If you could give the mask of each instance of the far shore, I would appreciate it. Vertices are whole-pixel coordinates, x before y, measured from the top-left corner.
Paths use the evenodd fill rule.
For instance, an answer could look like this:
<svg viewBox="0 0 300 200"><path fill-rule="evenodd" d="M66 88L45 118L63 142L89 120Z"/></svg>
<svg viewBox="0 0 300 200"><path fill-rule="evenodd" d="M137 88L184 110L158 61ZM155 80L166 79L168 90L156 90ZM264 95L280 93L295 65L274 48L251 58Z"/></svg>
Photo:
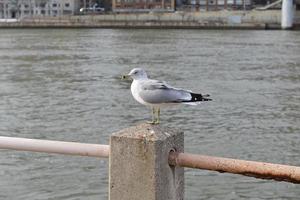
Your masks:
<svg viewBox="0 0 300 200"><path fill-rule="evenodd" d="M71 16L49 17L45 16L19 19L0 20L0 28L170 28L201 29L281 29L281 10L272 10L260 11L256 10L246 11L230 11L224 10L222 11L196 12L152 13L135 13L113 14L91 15ZM294 25L294 29L300 29L300 23L296 21ZM300 11L296 11L296 16L300 16Z"/></svg>

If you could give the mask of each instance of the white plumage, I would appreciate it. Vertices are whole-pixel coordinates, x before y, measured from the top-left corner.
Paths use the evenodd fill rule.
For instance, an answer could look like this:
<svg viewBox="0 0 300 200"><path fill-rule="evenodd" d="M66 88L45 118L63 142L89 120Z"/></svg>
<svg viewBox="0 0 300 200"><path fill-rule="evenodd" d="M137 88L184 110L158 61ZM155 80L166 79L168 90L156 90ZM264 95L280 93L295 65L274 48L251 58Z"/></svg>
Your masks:
<svg viewBox="0 0 300 200"><path fill-rule="evenodd" d="M139 68L133 68L127 76L133 79L131 86L131 91L133 96L135 100L144 105L152 107L152 121L151 123L155 124L159 124L160 107L170 105L183 104L196 105L200 103L198 102L205 101L209 101L212 99L206 98L210 95L203 95L194 93L191 91L172 87L165 82L151 79L149 79L146 73L143 69Z"/></svg>

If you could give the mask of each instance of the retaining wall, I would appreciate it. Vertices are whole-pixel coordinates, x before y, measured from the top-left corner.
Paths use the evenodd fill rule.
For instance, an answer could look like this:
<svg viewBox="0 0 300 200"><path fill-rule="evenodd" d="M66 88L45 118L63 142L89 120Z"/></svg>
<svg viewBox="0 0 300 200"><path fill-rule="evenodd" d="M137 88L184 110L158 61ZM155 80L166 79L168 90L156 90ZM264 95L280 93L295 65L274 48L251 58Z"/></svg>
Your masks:
<svg viewBox="0 0 300 200"><path fill-rule="evenodd" d="M26 18L20 19L15 22L0 22L0 27L68 27L72 28L83 27L108 28L255 28L259 29L272 28L280 28L281 16L281 10L255 11L225 11L195 12L186 12L164 13L149 13L115 14L92 15L80 16L47 17L42 17Z"/></svg>

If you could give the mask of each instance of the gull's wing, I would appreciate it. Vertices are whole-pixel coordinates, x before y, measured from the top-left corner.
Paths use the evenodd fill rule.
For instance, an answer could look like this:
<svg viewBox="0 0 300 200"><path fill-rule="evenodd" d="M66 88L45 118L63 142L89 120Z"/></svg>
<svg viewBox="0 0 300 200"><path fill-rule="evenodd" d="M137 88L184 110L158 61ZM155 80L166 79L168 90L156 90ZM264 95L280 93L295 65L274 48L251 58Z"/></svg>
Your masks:
<svg viewBox="0 0 300 200"><path fill-rule="evenodd" d="M166 82L148 79L140 82L141 86L139 93L139 95L145 102L154 104L171 103L176 103L187 102L191 100L192 98L191 91L175 88L167 84Z"/></svg>

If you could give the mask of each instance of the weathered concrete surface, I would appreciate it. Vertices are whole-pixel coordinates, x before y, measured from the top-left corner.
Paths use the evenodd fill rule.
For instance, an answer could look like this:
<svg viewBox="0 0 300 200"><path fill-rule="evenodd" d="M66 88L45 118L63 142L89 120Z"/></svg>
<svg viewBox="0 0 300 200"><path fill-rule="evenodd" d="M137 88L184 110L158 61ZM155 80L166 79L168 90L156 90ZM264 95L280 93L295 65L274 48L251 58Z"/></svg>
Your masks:
<svg viewBox="0 0 300 200"><path fill-rule="evenodd" d="M27 18L21 19L15 22L0 22L0 27L68 27L72 28L83 27L108 28L239 28L264 29L270 27L280 28L281 20L281 10L276 10L258 11L254 10L250 11L228 11L224 10L222 11L198 12L186 12L164 13L143 13L121 14L92 15L86 16L74 16L52 17L43 17ZM299 16L299 11L297 11L295 16Z"/></svg>
<svg viewBox="0 0 300 200"><path fill-rule="evenodd" d="M184 144L183 132L158 125L142 124L137 126L125 129L112 135L110 140L109 175L109 200L182 200L184 197L184 172L183 168L175 167L170 167L168 163L168 158L170 150L174 148L179 152L183 152Z"/></svg>

